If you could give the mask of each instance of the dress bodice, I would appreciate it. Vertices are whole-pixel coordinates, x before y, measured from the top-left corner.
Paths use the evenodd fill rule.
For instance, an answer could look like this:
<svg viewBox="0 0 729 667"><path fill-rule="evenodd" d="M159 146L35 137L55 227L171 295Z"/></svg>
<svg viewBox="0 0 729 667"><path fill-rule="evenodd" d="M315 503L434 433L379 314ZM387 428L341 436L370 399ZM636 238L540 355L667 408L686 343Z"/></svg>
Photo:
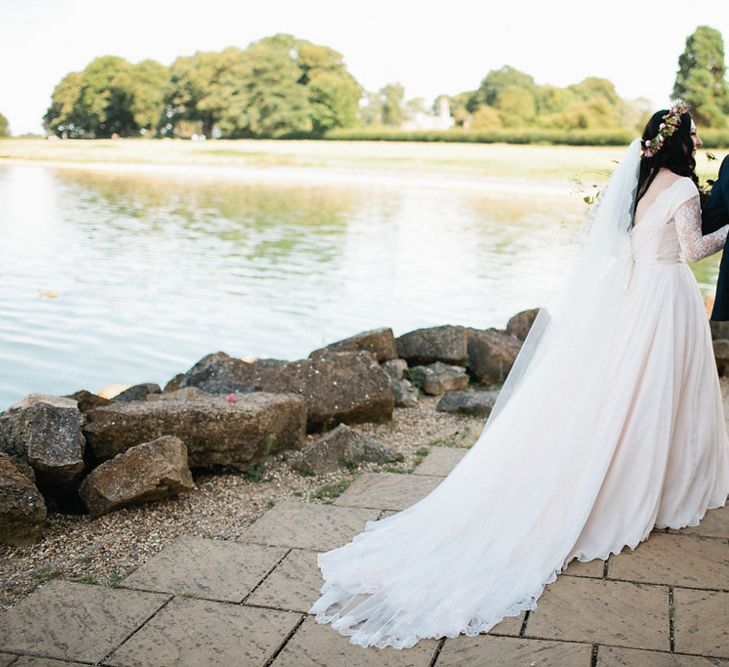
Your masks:
<svg viewBox="0 0 729 667"><path fill-rule="evenodd" d="M663 190L644 212L640 219L630 230L633 259L636 263L673 263L686 260L681 245L674 215L678 207L693 196L698 195L698 189L689 177L681 177Z"/></svg>
<svg viewBox="0 0 729 667"><path fill-rule="evenodd" d="M697 261L717 252L723 248L729 231L729 223L707 235L702 235L702 225L699 192L693 181L688 177L680 177L662 191L643 213L641 217L629 230L630 255L627 275L624 286L628 289L635 264L673 264Z"/></svg>

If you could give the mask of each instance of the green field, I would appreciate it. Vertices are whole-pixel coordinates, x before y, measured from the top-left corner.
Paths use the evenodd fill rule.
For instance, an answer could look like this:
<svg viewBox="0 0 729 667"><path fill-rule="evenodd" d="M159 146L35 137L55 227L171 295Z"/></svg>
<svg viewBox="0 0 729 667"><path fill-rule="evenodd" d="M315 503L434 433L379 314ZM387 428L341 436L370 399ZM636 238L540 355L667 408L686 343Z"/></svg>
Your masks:
<svg viewBox="0 0 729 667"><path fill-rule="evenodd" d="M589 181L602 181L625 150L621 147L596 147L540 145L436 143L359 141L208 140L195 142L187 140L165 139L72 140L16 139L0 139L0 164L18 160L40 162L85 164L97 166L111 163L157 165L162 171L165 165L272 168L281 167L398 174L516 180L563 181L576 177ZM728 152L724 150L712 151L719 160L710 163L704 150L696 156L700 178L714 177L720 161Z"/></svg>

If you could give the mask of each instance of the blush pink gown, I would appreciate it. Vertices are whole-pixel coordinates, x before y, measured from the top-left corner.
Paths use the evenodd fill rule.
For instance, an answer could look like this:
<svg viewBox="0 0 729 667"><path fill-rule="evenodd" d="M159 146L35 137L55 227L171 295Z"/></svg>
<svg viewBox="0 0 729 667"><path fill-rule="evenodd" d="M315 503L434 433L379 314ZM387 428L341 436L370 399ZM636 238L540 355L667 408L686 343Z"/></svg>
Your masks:
<svg viewBox="0 0 729 667"><path fill-rule="evenodd" d="M506 617L537 607L537 598L571 560L605 559L627 547L634 549L654 528L696 526L708 509L725 505L729 489L729 447L719 382L706 310L693 272L686 264L719 251L724 246L729 224L702 238L698 191L690 178L680 178L663 190L630 230L631 262L615 267L609 290L622 290L615 330L621 335L607 335L598 309L586 313L562 357L537 365L495 419L446 478L424 498L399 513L365 524L364 530L345 545L317 555L324 582L310 612L360 646L412 647L419 639L485 633Z"/></svg>

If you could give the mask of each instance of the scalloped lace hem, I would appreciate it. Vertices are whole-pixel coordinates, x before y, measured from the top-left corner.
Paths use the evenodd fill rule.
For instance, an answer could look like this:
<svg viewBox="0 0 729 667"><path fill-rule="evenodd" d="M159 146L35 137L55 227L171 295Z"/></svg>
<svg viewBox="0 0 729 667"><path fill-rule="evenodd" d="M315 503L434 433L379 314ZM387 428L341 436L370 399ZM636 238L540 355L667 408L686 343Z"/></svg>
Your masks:
<svg viewBox="0 0 729 667"><path fill-rule="evenodd" d="M397 613L386 616L390 619L374 632L363 632L355 626L362 622L347 614L340 616L339 611L328 615L325 611L332 606L362 595L362 591L345 591L337 584L332 582L328 572L321 568L325 581L320 589L321 597L309 608L309 613L314 614L316 622L320 624L330 623L339 633L350 638L350 644L366 647L405 649L412 647L421 639L455 638L462 634L472 637L488 631L506 618L517 616L523 611L531 611L537 608L537 601L542 595L546 586L555 581L573 559L586 563L596 559L605 561L612 555L617 555L627 547L634 551L640 543L647 539L654 528L666 528L677 529L699 525L708 510L726 506L728 498L722 502L711 503L687 522L680 522L663 526L654 525L638 539L610 549L599 555L588 555L581 551L575 552L563 561L530 593L497 614L475 613L467 623L456 629L447 631L436 631L423 628L401 627L397 619ZM378 593L377 589L368 589L367 594ZM337 599L330 599L333 593Z"/></svg>

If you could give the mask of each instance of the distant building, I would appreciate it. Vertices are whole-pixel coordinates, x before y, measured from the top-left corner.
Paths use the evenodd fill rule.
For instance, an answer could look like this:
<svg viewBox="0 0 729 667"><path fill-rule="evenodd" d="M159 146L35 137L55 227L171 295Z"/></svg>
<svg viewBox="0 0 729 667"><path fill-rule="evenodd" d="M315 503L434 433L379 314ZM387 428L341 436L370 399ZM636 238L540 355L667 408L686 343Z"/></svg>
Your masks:
<svg viewBox="0 0 729 667"><path fill-rule="evenodd" d="M451 116L449 103L446 97L442 96L439 100L438 105L438 111L437 115L418 111L414 113L410 113L405 121L401 124L400 129L407 130L446 130L450 128L454 125L454 120Z"/></svg>

